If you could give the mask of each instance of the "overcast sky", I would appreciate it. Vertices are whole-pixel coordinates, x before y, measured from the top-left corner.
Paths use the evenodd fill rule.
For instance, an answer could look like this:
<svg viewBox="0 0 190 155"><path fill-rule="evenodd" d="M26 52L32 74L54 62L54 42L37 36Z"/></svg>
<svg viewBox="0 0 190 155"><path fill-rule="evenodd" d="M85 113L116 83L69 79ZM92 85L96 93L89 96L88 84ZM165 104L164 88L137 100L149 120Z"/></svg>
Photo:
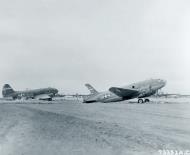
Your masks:
<svg viewBox="0 0 190 155"><path fill-rule="evenodd" d="M112 86L120 86L151 78L161 78L167 80L167 86L162 90L171 93L177 93L190 94L190 0L176 0L77 0L8 0L0 2L0 86L2 87L4 83L9 83L16 89L20 90L30 88L48 87L49 86L58 88L61 92L68 93L88 93L83 83L89 82L99 90L105 90Z"/></svg>

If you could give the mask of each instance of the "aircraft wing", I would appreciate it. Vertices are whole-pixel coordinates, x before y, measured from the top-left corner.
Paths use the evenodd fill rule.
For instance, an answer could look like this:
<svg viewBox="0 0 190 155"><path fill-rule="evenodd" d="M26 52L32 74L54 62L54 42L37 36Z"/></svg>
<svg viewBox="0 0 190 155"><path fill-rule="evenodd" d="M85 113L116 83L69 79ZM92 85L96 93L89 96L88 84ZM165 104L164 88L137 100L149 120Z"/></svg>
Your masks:
<svg viewBox="0 0 190 155"><path fill-rule="evenodd" d="M136 96L140 93L139 92L138 90L130 89L120 88L116 87L112 87L108 90L120 97L128 98Z"/></svg>
<svg viewBox="0 0 190 155"><path fill-rule="evenodd" d="M43 100L51 98L50 95L46 94L39 94L41 95L37 95L36 94L35 99L39 99Z"/></svg>

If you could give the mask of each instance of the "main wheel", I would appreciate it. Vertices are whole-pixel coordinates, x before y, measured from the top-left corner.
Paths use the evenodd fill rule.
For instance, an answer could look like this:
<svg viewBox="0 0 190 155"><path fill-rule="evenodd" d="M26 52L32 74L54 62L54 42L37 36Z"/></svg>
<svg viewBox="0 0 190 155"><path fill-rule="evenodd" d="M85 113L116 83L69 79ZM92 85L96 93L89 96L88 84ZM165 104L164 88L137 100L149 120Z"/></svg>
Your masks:
<svg viewBox="0 0 190 155"><path fill-rule="evenodd" d="M141 104L144 102L143 99L138 99L138 103L142 103Z"/></svg>
<svg viewBox="0 0 190 155"><path fill-rule="evenodd" d="M145 102L150 102L150 100L149 99L145 99Z"/></svg>
<svg viewBox="0 0 190 155"><path fill-rule="evenodd" d="M48 101L52 101L52 98L49 98Z"/></svg>

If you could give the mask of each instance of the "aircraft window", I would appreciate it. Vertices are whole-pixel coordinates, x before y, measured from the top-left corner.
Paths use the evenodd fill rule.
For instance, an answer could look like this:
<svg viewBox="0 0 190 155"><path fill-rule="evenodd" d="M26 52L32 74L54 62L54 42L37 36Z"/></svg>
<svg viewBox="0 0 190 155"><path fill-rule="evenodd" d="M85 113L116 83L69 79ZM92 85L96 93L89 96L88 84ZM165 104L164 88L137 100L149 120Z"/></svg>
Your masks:
<svg viewBox="0 0 190 155"><path fill-rule="evenodd" d="M132 86L132 88L135 88L135 86Z"/></svg>

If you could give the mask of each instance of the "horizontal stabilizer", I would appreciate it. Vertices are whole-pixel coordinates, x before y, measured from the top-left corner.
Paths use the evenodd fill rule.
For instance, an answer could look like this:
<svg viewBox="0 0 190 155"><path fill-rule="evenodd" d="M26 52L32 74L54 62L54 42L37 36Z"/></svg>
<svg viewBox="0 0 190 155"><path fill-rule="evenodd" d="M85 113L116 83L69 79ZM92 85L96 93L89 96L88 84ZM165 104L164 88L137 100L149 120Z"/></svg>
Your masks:
<svg viewBox="0 0 190 155"><path fill-rule="evenodd" d="M139 91L130 89L127 89L115 87L112 87L108 90L120 97L126 98L130 98L139 94Z"/></svg>

